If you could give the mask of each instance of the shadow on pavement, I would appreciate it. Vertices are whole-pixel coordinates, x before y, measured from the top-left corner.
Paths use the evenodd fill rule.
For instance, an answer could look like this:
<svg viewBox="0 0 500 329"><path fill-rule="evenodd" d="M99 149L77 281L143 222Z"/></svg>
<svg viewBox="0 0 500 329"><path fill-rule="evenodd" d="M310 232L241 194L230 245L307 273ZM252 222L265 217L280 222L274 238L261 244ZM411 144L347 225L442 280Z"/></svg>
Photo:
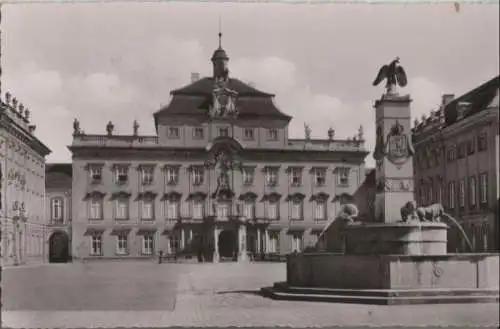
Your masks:
<svg viewBox="0 0 500 329"><path fill-rule="evenodd" d="M261 290L233 290L229 291L220 291L216 292L217 295L232 294L241 294L254 295L264 297L260 291Z"/></svg>

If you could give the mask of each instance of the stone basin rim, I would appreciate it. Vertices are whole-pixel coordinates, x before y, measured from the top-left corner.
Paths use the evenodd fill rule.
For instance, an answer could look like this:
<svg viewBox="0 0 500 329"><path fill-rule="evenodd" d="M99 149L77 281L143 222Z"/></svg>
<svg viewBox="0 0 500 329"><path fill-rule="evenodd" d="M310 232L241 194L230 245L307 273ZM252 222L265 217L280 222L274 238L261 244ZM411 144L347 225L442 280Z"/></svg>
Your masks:
<svg viewBox="0 0 500 329"><path fill-rule="evenodd" d="M446 229L450 227L446 223L436 222L399 222L395 223L349 223L345 229L356 229L369 228L373 229L382 228L388 229L393 228L433 228Z"/></svg>

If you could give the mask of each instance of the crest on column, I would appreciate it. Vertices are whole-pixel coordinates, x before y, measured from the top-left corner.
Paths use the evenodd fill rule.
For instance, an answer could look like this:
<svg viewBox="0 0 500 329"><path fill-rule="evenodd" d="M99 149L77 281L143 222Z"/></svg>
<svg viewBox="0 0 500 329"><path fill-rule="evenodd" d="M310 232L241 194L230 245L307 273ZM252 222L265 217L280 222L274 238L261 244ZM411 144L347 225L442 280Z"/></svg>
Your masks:
<svg viewBox="0 0 500 329"><path fill-rule="evenodd" d="M238 110L236 106L236 102L237 92L228 88L223 85L216 85L212 93L212 102L209 109L209 113L208 113L211 118L218 118L237 117L238 113Z"/></svg>
<svg viewBox="0 0 500 329"><path fill-rule="evenodd" d="M392 126L388 135L387 136L384 152L388 160L394 164L398 167L402 166L414 153L413 147L411 143L410 137L404 130L404 128L397 120L396 123Z"/></svg>

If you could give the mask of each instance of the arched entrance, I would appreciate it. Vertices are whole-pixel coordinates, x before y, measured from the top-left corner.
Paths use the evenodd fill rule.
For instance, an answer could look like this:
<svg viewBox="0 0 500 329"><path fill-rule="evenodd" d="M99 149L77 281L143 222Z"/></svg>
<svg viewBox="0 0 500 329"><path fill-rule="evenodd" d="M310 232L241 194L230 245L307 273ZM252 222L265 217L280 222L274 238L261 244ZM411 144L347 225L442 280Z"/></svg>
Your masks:
<svg viewBox="0 0 500 329"><path fill-rule="evenodd" d="M53 233L49 239L49 263L63 263L68 262L70 258L69 255L69 236L64 232L58 231Z"/></svg>
<svg viewBox="0 0 500 329"><path fill-rule="evenodd" d="M224 230L219 234L218 243L219 255L221 259L225 258L227 259L229 258L234 259L236 255L236 246L237 248L236 239L236 235L233 231L229 230Z"/></svg>

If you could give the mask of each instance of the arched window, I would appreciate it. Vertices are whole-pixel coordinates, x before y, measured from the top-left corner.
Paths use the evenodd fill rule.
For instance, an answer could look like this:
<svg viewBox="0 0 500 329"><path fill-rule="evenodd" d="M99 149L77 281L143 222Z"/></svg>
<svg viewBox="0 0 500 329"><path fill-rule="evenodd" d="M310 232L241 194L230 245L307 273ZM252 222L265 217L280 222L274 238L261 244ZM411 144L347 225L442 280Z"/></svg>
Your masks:
<svg viewBox="0 0 500 329"><path fill-rule="evenodd" d="M63 221L63 199L61 198L52 198L51 201L51 217L53 221Z"/></svg>

